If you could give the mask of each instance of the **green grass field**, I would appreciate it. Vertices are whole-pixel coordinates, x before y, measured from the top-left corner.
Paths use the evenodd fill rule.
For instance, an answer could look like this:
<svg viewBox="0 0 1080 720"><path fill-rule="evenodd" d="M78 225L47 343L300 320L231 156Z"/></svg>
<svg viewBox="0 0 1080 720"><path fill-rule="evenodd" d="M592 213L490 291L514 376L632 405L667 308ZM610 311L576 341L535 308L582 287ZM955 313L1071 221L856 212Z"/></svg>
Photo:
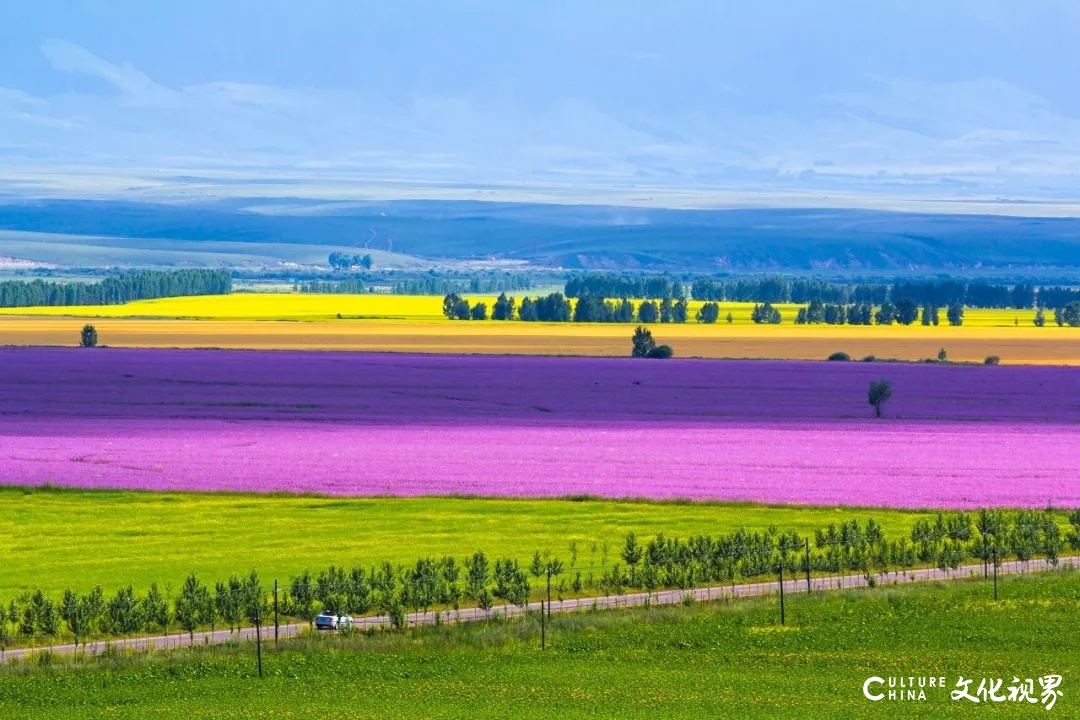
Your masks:
<svg viewBox="0 0 1080 720"><path fill-rule="evenodd" d="M0 718L215 718L219 717L406 718L595 718L806 718L1075 717L1080 707L1076 686L1080 671L1080 638L1075 631L1080 585L1080 572L1057 572L1002 580L1000 601L994 602L986 582L967 581L908 588L884 588L788 598L788 626L778 627L776 598L671 608L588 613L554 617L548 651L540 652L538 619L415 630L403 635L299 640L264 652L265 679L258 679L251 644L91 660L83 666L7 667L0 674ZM982 678L1001 678L1003 695L1015 677L1034 679L1037 700L1040 696L1039 676L1062 675L1062 695L1048 714L1040 704L992 703L993 707L949 698L960 676L976 679L969 689L974 694ZM945 690L927 688L925 701L870 701L862 696L863 681L872 676L946 677Z"/></svg>
<svg viewBox="0 0 1080 720"><path fill-rule="evenodd" d="M354 498L2 488L0 498L0 599L37 586L56 597L67 587L84 591L100 583L107 592L130 583L144 589L153 581L178 586L189 571L211 581L256 568L264 579L284 581L306 568L315 571L330 565L372 564L383 561L410 562L424 555L463 557L480 549L492 556L513 556L525 561L538 549L569 560L569 542L578 541L578 567L602 564L603 542L609 543L608 563L615 561L628 531L645 540L660 532L676 537L727 532L741 527L761 531L772 525L810 535L817 528L852 518L878 520L888 537L907 536L918 512L844 508L784 507L730 504L451 498Z"/></svg>

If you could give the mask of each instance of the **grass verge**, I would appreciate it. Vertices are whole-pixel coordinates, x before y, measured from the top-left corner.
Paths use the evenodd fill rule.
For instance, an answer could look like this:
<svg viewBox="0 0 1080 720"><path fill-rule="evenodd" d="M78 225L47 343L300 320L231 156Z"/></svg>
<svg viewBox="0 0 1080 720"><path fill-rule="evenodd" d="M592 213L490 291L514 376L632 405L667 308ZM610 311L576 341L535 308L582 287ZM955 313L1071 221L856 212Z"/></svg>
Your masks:
<svg viewBox="0 0 1080 720"><path fill-rule="evenodd" d="M987 583L967 581L916 587L874 589L788 598L788 626L777 626L776 598L693 606L584 613L553 617L548 651L540 652L538 618L419 629L403 634L307 638L264 653L265 679L258 679L251 644L193 649L165 654L119 655L81 661L57 660L53 666L6 666L0 674L0 717L152 717L156 718L265 717L455 717L666 718L983 717L989 708L949 697L959 677L982 679L1037 678L1051 673L1065 677L1054 714L1069 718L1079 707L1074 685L1080 669L1080 640L1073 628L1080 603L1080 573L1059 571L1002 580L1001 601L993 602ZM864 680L871 676L946 677L946 690L926 688L926 700L869 702L861 693ZM1038 704L994 703L995 715L1043 714Z"/></svg>

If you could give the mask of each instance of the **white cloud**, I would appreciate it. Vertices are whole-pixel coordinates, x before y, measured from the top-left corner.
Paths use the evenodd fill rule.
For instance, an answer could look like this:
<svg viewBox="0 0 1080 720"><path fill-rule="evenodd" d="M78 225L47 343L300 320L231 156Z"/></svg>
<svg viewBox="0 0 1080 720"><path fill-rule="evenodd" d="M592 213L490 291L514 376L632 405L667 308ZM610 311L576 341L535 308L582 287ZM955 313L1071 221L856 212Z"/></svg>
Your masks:
<svg viewBox="0 0 1080 720"><path fill-rule="evenodd" d="M741 183L772 172L794 176L813 169L817 184L905 174L934 181L955 173L1002 183L1002 171L1018 185L1051 184L1080 170L1080 121L1054 111L1041 97L995 77L946 83L877 77L861 92L834 92L802 107L756 112L726 91L716 112L613 109L595 101L569 95L538 109L496 95L416 93L405 103L360 90L282 87L224 80L170 89L129 64L113 64L66 40L49 40L41 49L56 70L101 79L115 92L70 92L36 98L20 90L0 88L0 155L26 153L45 162L89 161L142 166L234 167L252 170L291 166L421 181L486 182L564 178L568 182L623 182L641 177L676 184Z"/></svg>
<svg viewBox="0 0 1080 720"><path fill-rule="evenodd" d="M145 104L172 104L176 93L156 83L144 74L128 64L121 66L110 63L75 44L63 40L51 39L44 42L41 49L54 68L60 71L97 77L105 81L121 92L126 103Z"/></svg>

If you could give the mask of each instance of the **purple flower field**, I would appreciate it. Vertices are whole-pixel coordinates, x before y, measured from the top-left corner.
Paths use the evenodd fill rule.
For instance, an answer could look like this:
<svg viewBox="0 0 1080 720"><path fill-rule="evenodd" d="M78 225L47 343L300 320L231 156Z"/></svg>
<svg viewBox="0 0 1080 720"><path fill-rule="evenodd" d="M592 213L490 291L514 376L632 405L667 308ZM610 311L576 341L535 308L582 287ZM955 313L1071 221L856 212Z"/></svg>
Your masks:
<svg viewBox="0 0 1080 720"><path fill-rule="evenodd" d="M673 360L664 362L593 358L470 357L230 351L28 349L0 348L0 482L178 490L287 491L358 495L468 494L550 496L584 493L608 496L921 507L1080 506L1080 426L1080 371L1071 368ZM869 380L884 377L895 386L884 420L875 421L865 396Z"/></svg>

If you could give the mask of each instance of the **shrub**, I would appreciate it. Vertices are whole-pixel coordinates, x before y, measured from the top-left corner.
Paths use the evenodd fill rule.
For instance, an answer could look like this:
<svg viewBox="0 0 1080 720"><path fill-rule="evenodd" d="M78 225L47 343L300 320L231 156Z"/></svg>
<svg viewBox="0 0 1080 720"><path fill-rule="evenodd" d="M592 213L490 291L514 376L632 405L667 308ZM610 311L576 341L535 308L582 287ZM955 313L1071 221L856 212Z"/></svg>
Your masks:
<svg viewBox="0 0 1080 720"><path fill-rule="evenodd" d="M845 352L833 352L827 359L829 361L841 361L846 362L851 361L850 355Z"/></svg>
<svg viewBox="0 0 1080 720"><path fill-rule="evenodd" d="M667 359L673 357L673 350L671 346L664 344L651 349L645 357L659 359Z"/></svg>
<svg viewBox="0 0 1080 720"><path fill-rule="evenodd" d="M997 365L1001 362L999 356L993 355L986 357L984 361L984 365Z"/></svg>
<svg viewBox="0 0 1080 720"><path fill-rule="evenodd" d="M862 362L872 362L876 361L876 357L873 355L868 355L868 356L863 357Z"/></svg>
<svg viewBox="0 0 1080 720"><path fill-rule="evenodd" d="M98 335L95 327L91 324L85 324L81 332L81 337L80 346L86 348L91 348L96 346L98 342Z"/></svg>
<svg viewBox="0 0 1080 720"><path fill-rule="evenodd" d="M938 350L937 359L940 362L947 362L947 350L943 347Z"/></svg>
<svg viewBox="0 0 1080 720"><path fill-rule="evenodd" d="M388 610L388 614L392 627L396 630L402 630L405 628L407 621L406 609L403 603L399 600L395 600L390 606Z"/></svg>

